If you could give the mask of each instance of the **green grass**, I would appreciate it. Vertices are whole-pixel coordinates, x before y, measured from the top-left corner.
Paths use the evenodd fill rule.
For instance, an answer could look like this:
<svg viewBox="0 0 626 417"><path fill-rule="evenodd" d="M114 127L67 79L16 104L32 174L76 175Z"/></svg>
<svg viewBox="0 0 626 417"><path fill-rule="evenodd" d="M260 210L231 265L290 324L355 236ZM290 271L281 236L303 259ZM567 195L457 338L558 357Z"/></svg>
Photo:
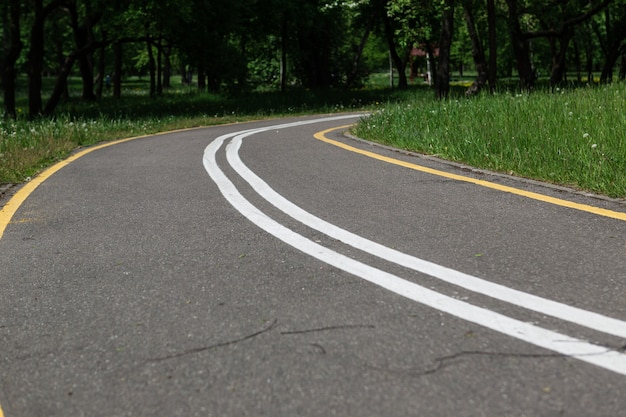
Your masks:
<svg viewBox="0 0 626 417"><path fill-rule="evenodd" d="M612 85L527 94L512 94L484 95L473 98L462 97L438 102L427 96L415 95L412 100L383 107L353 130L359 137L399 148L435 155L477 167L565 185L614 197L626 197L626 83Z"/></svg>

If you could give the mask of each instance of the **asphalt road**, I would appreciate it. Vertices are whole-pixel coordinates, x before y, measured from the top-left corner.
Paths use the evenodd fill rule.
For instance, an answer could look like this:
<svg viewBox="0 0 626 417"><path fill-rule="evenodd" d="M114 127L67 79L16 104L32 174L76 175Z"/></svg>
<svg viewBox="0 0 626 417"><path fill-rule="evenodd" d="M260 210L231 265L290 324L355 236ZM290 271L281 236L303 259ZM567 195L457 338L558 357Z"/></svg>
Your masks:
<svg viewBox="0 0 626 417"><path fill-rule="evenodd" d="M559 416L626 416L626 204L540 184L488 173L372 145L343 135L346 128L334 129L357 121L358 114L258 122L183 131L130 140L88 152L29 184L10 199L0 200L0 399L0 417L77 416Z"/></svg>

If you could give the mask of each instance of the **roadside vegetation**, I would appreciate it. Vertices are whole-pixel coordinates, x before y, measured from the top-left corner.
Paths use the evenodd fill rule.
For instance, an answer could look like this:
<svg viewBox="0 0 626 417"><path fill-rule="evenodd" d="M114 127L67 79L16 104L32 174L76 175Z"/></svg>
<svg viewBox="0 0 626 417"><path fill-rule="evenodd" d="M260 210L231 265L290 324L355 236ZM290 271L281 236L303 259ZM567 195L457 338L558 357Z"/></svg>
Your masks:
<svg viewBox="0 0 626 417"><path fill-rule="evenodd" d="M626 197L625 163L626 0L543 2L524 0L446 0L431 2L408 0L248 0L176 1L176 7L162 1L85 2L76 0L2 0L0 6L0 184L23 182L78 148L105 141L183 128L283 116L350 111L370 111L374 114L354 130L364 138L492 170L549 181L615 197Z"/></svg>
<svg viewBox="0 0 626 417"><path fill-rule="evenodd" d="M616 83L611 85L542 91L525 94L508 92L492 95L486 94L470 98L460 97L441 101L418 95L404 102L385 106L355 128L354 133L359 137L403 149L430 154L476 167L555 183L614 197L626 198L626 83Z"/></svg>
<svg viewBox="0 0 626 417"><path fill-rule="evenodd" d="M230 98L184 86L174 87L157 97L150 97L148 81L136 80L129 84L122 97L117 99L105 94L98 102L88 103L78 99L61 104L55 117L30 120L24 108L26 97L19 100L17 110L18 116L15 120L10 118L0 119L0 184L25 182L46 167L65 158L74 150L100 142L185 128L242 122L274 117L370 110L385 102L403 101L411 92L374 88L353 91L335 90L315 91L297 90L286 93L274 92L258 92ZM78 82L75 88L81 88Z"/></svg>
<svg viewBox="0 0 626 417"><path fill-rule="evenodd" d="M371 111L372 115L355 127L354 132L359 137L399 148L433 155L481 168L552 182L614 197L626 198L626 83L553 90L536 91L529 95L507 91L470 97L463 95L465 81L453 82L450 99L436 100L427 86L415 86L406 90L390 89L376 84L357 91L334 90L252 93L236 98L228 98L183 87L172 89L158 98L149 97L146 82L136 81L119 100L105 95L96 105L77 100L62 104L57 117L29 120L26 116L0 121L0 183L23 183L48 166L66 157L76 149L100 142L183 128L249 121L273 117L353 111Z"/></svg>

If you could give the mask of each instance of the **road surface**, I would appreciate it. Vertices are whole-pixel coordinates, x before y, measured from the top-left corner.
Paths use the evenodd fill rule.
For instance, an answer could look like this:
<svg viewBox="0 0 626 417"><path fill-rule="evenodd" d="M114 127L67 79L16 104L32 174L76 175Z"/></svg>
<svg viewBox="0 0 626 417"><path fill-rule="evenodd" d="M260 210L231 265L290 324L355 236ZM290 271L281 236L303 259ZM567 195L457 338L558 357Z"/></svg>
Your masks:
<svg viewBox="0 0 626 417"><path fill-rule="evenodd" d="M343 134L362 115L333 115L257 122L173 132L92 148L39 176L0 206L0 416L75 416L616 416L626 414L626 291L626 204L545 185L493 174L372 145Z"/></svg>

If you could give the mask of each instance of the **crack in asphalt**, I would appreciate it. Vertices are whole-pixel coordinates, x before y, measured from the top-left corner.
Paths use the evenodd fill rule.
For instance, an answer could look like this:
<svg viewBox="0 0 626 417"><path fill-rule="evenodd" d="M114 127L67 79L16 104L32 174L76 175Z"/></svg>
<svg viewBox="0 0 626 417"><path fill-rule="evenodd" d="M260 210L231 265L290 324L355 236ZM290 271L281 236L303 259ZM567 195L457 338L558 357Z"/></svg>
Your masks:
<svg viewBox="0 0 626 417"><path fill-rule="evenodd" d="M385 367L375 366L369 365L370 368L378 371L387 372L394 374L399 374L411 377L420 377L432 375L453 364L455 360L475 356L502 358L535 359L558 358L570 358L572 356L558 353L541 353L533 354L510 352L469 351L461 351L456 353L435 358L433 362L436 363L432 367L424 370L406 369L396 369ZM589 356L592 354L581 354L580 356ZM607 351L611 350L609 347Z"/></svg>
<svg viewBox="0 0 626 417"><path fill-rule="evenodd" d="M492 357L511 358L528 359L551 358L567 358L567 355L556 353L534 354L530 354L510 352L499 352L477 351L462 351L449 355L435 358L435 366L420 373L416 376L424 376L433 374L446 367L451 362L457 359L470 356L481 356Z"/></svg>
<svg viewBox="0 0 626 417"><path fill-rule="evenodd" d="M159 362L179 358L181 357L199 353L210 350L228 346L243 342L261 335L262 334L268 332L274 328L278 321L276 318L270 325L258 331L240 338L211 345L196 348L183 351L178 353L156 358L152 358L147 360L146 362Z"/></svg>
<svg viewBox="0 0 626 417"><path fill-rule="evenodd" d="M280 332L281 335L286 335L303 334L317 332L331 331L336 330L351 329L368 328L372 329L376 327L373 325L366 325L357 324L353 325L341 325L318 328L301 330L283 331Z"/></svg>

